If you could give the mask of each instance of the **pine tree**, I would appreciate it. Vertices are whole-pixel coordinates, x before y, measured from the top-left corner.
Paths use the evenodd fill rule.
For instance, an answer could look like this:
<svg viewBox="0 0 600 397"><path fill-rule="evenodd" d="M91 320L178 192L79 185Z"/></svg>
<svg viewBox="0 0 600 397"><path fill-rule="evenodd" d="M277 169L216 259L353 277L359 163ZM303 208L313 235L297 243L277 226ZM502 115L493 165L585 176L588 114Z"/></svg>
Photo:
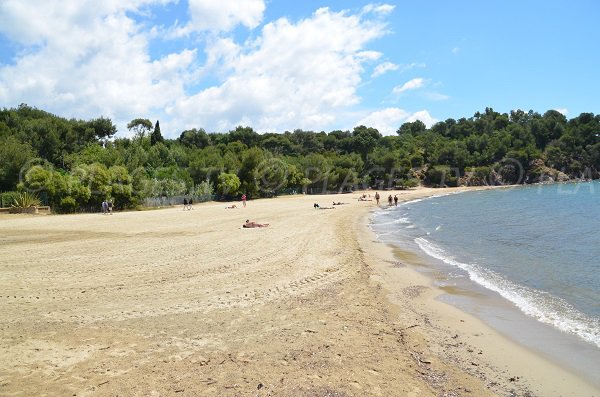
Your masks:
<svg viewBox="0 0 600 397"><path fill-rule="evenodd" d="M160 127L158 119L155 125L154 130L151 135L151 144L152 146L160 142L161 142L165 141L161 134Z"/></svg>

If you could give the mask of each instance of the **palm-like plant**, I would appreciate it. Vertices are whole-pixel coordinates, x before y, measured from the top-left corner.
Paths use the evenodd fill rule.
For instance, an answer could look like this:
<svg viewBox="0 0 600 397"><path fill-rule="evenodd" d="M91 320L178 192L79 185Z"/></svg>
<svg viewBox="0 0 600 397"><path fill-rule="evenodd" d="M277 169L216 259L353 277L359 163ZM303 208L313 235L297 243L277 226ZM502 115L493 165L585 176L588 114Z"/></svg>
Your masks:
<svg viewBox="0 0 600 397"><path fill-rule="evenodd" d="M41 202L38 196L34 194L28 192L24 192L14 199L14 203L12 205L13 208L25 208L36 207L41 206Z"/></svg>

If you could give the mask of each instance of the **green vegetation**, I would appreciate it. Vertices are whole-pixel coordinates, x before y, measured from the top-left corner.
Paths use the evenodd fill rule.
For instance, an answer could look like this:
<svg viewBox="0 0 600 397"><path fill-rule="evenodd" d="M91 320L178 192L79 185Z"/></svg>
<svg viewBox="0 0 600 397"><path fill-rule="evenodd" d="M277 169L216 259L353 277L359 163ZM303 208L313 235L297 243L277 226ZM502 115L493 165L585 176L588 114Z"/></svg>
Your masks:
<svg viewBox="0 0 600 397"><path fill-rule="evenodd" d="M20 208L24 209L25 208L36 207L41 206L41 201L37 195L26 192L22 192L15 198L12 207L15 208Z"/></svg>
<svg viewBox="0 0 600 397"><path fill-rule="evenodd" d="M88 208L99 208L103 199L112 198L117 208L135 207L148 198L187 195L208 199L216 192L221 198L230 199L245 193L250 197L266 197L294 191L312 193L349 191L355 188L407 188L422 184L440 187L445 186L526 183L571 179L598 179L600 167L600 115L584 113L569 120L557 111L550 110L543 114L518 110L505 114L488 108L470 118L450 119L439 122L428 129L421 121L409 122L400 126L395 136L383 136L373 127L359 126L350 131L319 132L296 130L292 132L259 134L249 127L239 127L226 133L208 133L201 128L182 131L177 139L164 139L159 124L143 118L135 118L127 125L133 136L129 138L114 138L116 128L110 119L102 117L88 121L62 118L26 105L0 111L0 192L16 191L36 193L57 211L70 212Z"/></svg>

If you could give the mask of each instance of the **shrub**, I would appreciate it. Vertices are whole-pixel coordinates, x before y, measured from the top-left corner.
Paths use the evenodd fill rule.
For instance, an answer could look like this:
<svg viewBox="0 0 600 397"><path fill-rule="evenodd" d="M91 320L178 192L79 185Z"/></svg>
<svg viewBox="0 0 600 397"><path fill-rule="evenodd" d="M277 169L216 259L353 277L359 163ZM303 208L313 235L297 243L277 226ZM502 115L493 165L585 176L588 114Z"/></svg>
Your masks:
<svg viewBox="0 0 600 397"><path fill-rule="evenodd" d="M204 202L212 200L213 190L212 186L209 181L204 181L194 187L190 190L190 194L196 201L200 202Z"/></svg>
<svg viewBox="0 0 600 397"><path fill-rule="evenodd" d="M458 178L452 175L450 167L446 166L434 166L427 171L425 177L425 182L431 186L444 187L446 186L453 187L457 186L458 182Z"/></svg>
<svg viewBox="0 0 600 397"><path fill-rule="evenodd" d="M25 208L36 207L41 206L41 202L38 196L32 193L26 192L22 192L24 193L20 193L18 197L14 199L12 207L17 208Z"/></svg>
<svg viewBox="0 0 600 397"><path fill-rule="evenodd" d="M61 211L67 213L73 213L78 207L77 201L72 197L71 196L67 196L62 198L59 205Z"/></svg>
<svg viewBox="0 0 600 397"><path fill-rule="evenodd" d="M218 184L217 188L219 193L224 196L234 196L238 194L241 185L240 180L237 175L230 173L224 173L224 172L219 175L218 180Z"/></svg>
<svg viewBox="0 0 600 397"><path fill-rule="evenodd" d="M10 207L14 204L15 200L19 197L20 193L15 191L12 191L8 192L0 193L0 207L4 207L5 208Z"/></svg>

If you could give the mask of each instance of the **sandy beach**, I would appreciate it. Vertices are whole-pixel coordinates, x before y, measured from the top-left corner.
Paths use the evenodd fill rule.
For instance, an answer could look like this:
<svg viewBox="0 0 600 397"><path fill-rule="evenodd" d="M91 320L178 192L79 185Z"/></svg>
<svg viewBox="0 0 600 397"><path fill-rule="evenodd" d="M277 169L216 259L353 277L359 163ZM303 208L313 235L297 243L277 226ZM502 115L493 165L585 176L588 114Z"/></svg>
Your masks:
<svg viewBox="0 0 600 397"><path fill-rule="evenodd" d="M370 213L378 208L373 201L358 201L359 193L325 196L293 196L250 201L247 208L225 209L229 203L204 203L187 212L180 207L149 211L116 213L110 217L97 214L37 216L0 215L0 396L48 395L75 396L383 396L600 396L600 391L576 376L500 335L479 320L434 298L443 292L411 265L418 265L416 256L378 242L367 226ZM404 200L440 193L440 189L421 189L393 192ZM245 219L271 224L267 228L241 229ZM313 209L313 202L328 207L334 201L348 203L331 209Z"/></svg>

